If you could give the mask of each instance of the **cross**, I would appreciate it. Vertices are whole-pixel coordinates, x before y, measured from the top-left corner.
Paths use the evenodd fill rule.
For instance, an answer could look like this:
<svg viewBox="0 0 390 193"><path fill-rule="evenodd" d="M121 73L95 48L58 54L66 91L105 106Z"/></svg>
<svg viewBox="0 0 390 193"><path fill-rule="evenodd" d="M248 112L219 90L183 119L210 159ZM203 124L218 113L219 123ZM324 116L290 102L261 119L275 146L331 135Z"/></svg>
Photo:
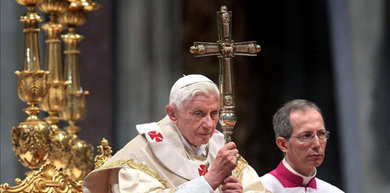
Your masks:
<svg viewBox="0 0 390 193"><path fill-rule="evenodd" d="M232 12L227 10L227 6L221 6L221 10L217 12L218 41L216 43L210 42L195 42L193 46L191 46L190 51L195 57L212 56L217 56L219 59L219 78L220 100L220 106L221 110L219 123L220 122L225 138L226 143L230 142L232 133L237 120L234 110L235 106L234 97L234 91L232 58L237 55L246 56L256 56L261 49L259 45L257 45L256 41L238 42L235 43L231 38L232 26L231 22L232 16Z"/></svg>

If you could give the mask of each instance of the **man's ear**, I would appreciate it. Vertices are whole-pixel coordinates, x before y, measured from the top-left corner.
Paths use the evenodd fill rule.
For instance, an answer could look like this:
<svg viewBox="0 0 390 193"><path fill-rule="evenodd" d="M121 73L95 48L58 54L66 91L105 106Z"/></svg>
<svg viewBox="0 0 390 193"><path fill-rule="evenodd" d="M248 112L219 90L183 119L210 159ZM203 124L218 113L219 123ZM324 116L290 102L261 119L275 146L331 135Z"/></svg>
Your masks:
<svg viewBox="0 0 390 193"><path fill-rule="evenodd" d="M172 122L176 123L177 119L176 108L174 105L167 105L166 108L166 112L169 117L172 121Z"/></svg>
<svg viewBox="0 0 390 193"><path fill-rule="evenodd" d="M277 137L276 139L276 143L278 147L283 153L287 153L288 152L287 139L283 137Z"/></svg>

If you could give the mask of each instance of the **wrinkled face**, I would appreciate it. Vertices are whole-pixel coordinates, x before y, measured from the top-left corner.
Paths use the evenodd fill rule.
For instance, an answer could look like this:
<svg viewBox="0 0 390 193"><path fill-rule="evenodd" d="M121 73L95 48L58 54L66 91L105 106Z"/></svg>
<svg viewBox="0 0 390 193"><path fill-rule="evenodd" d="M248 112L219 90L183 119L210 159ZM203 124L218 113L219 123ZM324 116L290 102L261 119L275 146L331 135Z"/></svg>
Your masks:
<svg viewBox="0 0 390 193"><path fill-rule="evenodd" d="M313 172L315 167L317 167L323 162L327 139L319 139L316 132L325 132L324 122L320 113L314 109L309 109L305 111L298 110L290 113L290 121L293 128L292 136L301 136L307 134L314 134L314 137L311 142L301 142L298 138L290 137L286 142L286 148L285 152L288 163L297 171L304 175L309 175Z"/></svg>
<svg viewBox="0 0 390 193"><path fill-rule="evenodd" d="M217 124L219 120L219 101L218 96L214 94L208 95L202 94L198 94L191 100L184 103L181 110L179 110L175 107L173 107L173 118L168 111L168 115L170 115L171 119L176 125L180 132L189 143L195 146L198 146L203 144L207 144L209 140L212 136L216 128Z"/></svg>

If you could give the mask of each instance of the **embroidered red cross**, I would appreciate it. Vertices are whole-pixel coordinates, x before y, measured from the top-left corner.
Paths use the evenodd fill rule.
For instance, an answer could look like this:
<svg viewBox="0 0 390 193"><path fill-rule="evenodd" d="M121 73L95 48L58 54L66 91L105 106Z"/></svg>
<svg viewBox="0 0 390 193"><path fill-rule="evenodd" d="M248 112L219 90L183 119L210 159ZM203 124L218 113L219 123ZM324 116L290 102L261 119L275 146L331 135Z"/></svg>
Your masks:
<svg viewBox="0 0 390 193"><path fill-rule="evenodd" d="M148 134L153 141L155 139L156 142L160 142L163 141L163 137L161 133L159 132L154 131L150 131Z"/></svg>
<svg viewBox="0 0 390 193"><path fill-rule="evenodd" d="M200 165L200 169L199 167L198 170L200 176L205 175L208 171L208 170L205 165Z"/></svg>

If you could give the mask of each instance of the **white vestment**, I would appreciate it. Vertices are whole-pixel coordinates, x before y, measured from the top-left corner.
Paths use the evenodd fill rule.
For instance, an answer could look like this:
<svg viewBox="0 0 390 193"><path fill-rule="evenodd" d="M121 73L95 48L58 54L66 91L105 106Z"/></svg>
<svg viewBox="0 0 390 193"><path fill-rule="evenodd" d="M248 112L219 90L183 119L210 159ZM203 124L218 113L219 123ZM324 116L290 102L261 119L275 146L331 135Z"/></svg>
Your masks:
<svg viewBox="0 0 390 193"><path fill-rule="evenodd" d="M193 153L184 145L177 128L167 116L157 123L153 123L137 125L137 129L140 134L132 140L99 168L93 171L84 179L83 186L83 192L90 193L117 192L125 193L142 192L164 193L168 192L205 193L220 192L218 187L214 192L203 176L211 166L216 156L218 151L224 144L224 140L223 136L220 132L216 131L209 141L207 148L207 157L205 158L198 156ZM251 166L250 167L242 157L233 173L233 175L240 179L243 186L244 192L266 192L257 174Z"/></svg>
<svg viewBox="0 0 390 193"><path fill-rule="evenodd" d="M336 187L320 179L315 177L315 173L312 177L307 177L303 176L291 168L284 159L278 166L277 168L270 172L264 175L260 178L265 188L270 191L274 193L344 193L343 191Z"/></svg>

